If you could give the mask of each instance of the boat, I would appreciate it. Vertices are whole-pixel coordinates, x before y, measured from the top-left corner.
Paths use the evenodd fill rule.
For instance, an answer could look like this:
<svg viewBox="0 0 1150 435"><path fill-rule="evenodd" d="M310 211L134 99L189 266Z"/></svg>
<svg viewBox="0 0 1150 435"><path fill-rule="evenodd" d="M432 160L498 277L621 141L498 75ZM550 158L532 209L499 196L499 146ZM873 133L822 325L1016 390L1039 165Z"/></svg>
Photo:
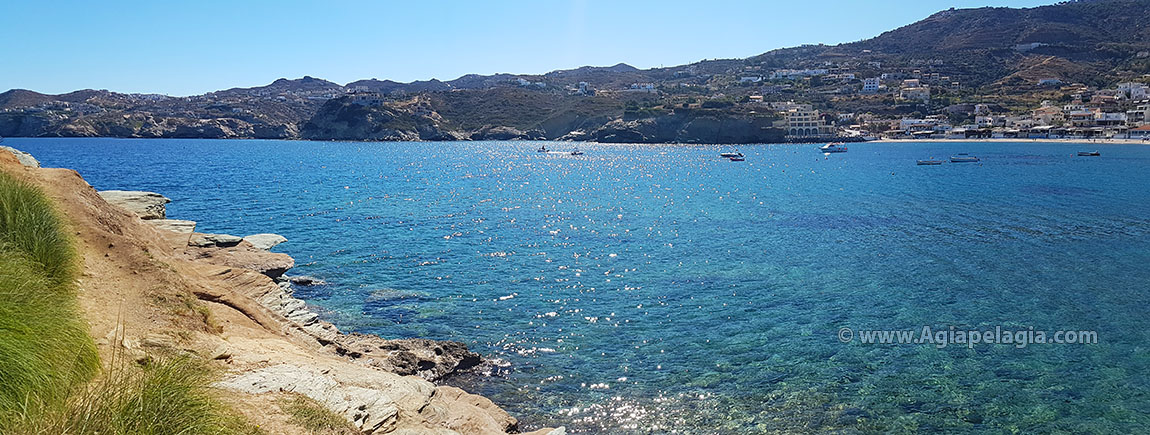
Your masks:
<svg viewBox="0 0 1150 435"><path fill-rule="evenodd" d="M847 152L847 147L843 146L844 144L840 142L834 143L829 143L819 148L820 151L826 153L838 153Z"/></svg>
<svg viewBox="0 0 1150 435"><path fill-rule="evenodd" d="M733 157L729 157L729 160L734 162L738 162L745 161L745 157L739 156L731 156Z"/></svg>
<svg viewBox="0 0 1150 435"><path fill-rule="evenodd" d="M1098 151L1080 151L1076 153L1079 156L1100 156L1100 152Z"/></svg>
<svg viewBox="0 0 1150 435"><path fill-rule="evenodd" d="M979 158L974 156L970 156L966 154L958 154L950 157L950 162L955 163L976 162L980 162Z"/></svg>
<svg viewBox="0 0 1150 435"><path fill-rule="evenodd" d="M544 153L550 152L551 151L547 149L545 145L542 145L537 151L537 152Z"/></svg>
<svg viewBox="0 0 1150 435"><path fill-rule="evenodd" d="M926 160L917 160L916 163L918 165L940 165L944 163L942 160L930 159Z"/></svg>
<svg viewBox="0 0 1150 435"><path fill-rule="evenodd" d="M728 152L724 152L726 153L720 153L720 156L724 158L743 157L745 156L742 153L738 152L732 152L734 153Z"/></svg>
<svg viewBox="0 0 1150 435"><path fill-rule="evenodd" d="M575 156L583 155L584 153L576 148L574 150L570 152L570 155Z"/></svg>

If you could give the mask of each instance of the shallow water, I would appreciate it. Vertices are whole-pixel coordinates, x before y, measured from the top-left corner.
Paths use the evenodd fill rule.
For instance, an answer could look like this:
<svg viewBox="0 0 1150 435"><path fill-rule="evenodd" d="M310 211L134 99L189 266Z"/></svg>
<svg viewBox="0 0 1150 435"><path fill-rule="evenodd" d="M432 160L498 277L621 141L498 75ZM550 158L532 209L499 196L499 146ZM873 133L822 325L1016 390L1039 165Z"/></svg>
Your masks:
<svg viewBox="0 0 1150 435"><path fill-rule="evenodd" d="M810 145L743 145L746 162L729 162L716 156L731 147L578 144L585 156L534 153L532 142L390 143L333 143L232 140L6 139L5 144L31 152L47 166L76 168L97 189L153 190L172 198L168 217L199 221L198 231L242 235L264 232L284 234L291 241L274 249L297 258L292 274L314 275L330 283L298 292L344 331L457 340L510 366L489 376L464 376L451 381L488 396L523 421L523 428L564 425L574 432L743 433L773 431L1052 431L1133 433L1150 426L1150 368L1146 308L1150 302L1150 146L1043 143L851 143L849 153L823 156ZM1098 344L965 345L881 345L839 341L840 328L919 330L923 328L1097 331ZM983 163L915 167L914 160L962 152L982 157ZM1103 157L1074 157L1075 150L1100 149Z"/></svg>

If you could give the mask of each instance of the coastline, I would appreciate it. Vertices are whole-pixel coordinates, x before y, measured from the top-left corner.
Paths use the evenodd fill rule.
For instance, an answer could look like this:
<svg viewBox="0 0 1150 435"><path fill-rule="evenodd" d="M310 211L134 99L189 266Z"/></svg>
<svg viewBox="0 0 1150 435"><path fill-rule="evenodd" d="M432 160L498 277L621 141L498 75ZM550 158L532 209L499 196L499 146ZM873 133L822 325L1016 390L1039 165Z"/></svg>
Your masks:
<svg viewBox="0 0 1150 435"><path fill-rule="evenodd" d="M1082 139L1060 138L1055 139L1039 138L1030 139L1016 138L973 138L971 139L883 139L865 142L866 143L1034 143L1038 142L1051 143L1097 144L1150 145L1150 140L1136 139Z"/></svg>
<svg viewBox="0 0 1150 435"><path fill-rule="evenodd" d="M292 295L292 282L283 275L295 262L285 254L270 253L260 240L171 228L163 206L169 199L151 192L135 192L101 195L74 170L43 168L29 155L0 149L0 169L43 188L76 231L77 247L84 261L79 293L82 311L104 361L123 355L130 361L148 360L172 353L196 355L219 369L223 376L217 382L222 398L252 423L273 433L307 433L293 424L277 403L292 395L307 396L367 434L392 433L492 434L519 433L519 421L486 398L432 382L483 364L481 357L457 342L416 339L389 340L376 336L344 333L309 310L304 302ZM542 428L530 434L553 435L565 433L565 429Z"/></svg>

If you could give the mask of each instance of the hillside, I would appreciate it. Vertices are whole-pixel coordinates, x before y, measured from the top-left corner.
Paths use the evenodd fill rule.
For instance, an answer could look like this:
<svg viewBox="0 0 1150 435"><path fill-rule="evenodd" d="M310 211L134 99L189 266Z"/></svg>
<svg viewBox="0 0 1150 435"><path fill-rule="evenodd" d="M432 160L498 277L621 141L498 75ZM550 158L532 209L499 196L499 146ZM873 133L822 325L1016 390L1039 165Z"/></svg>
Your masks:
<svg viewBox="0 0 1150 435"><path fill-rule="evenodd" d="M311 139L322 140L457 140L498 138L615 140L636 135L598 134L597 130L611 131L638 116L669 117L659 125L680 125L676 121L700 116L725 122L753 118L758 140L779 140L761 105L749 100L808 102L825 113L867 113L892 117L944 113L948 105L990 102L1018 111L1045 99L1061 99L1087 88L1106 88L1125 81L1150 82L1150 0L1092 0L1021 9L1005 8L949 9L869 39L832 46L810 45L774 50L744 59L709 60L663 68L639 69L623 63L607 67L583 67L540 74L467 75L448 81L434 79L404 83L383 79L365 79L341 85L318 78L279 79L265 86L229 89L191 97L115 93L102 90L84 90L55 96L17 89L0 94L0 136L83 136ZM933 91L926 101L901 101L895 91L903 78L927 77ZM691 128L680 128L676 134L642 134L647 140L712 141L714 135L693 136ZM886 94L861 93L863 77L885 76ZM352 108L344 97L353 92L378 94L370 105ZM1040 85L1051 80L1082 85L1065 91Z"/></svg>

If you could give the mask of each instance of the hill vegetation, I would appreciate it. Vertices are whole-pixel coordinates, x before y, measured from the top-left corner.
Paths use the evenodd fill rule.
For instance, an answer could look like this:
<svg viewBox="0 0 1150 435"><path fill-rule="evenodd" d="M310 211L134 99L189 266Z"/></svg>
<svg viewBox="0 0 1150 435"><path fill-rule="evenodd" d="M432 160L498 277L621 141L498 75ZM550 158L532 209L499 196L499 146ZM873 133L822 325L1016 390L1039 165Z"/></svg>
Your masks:
<svg viewBox="0 0 1150 435"><path fill-rule="evenodd" d="M1032 8L947 9L924 19L865 40L831 46L821 44L779 49L743 59L717 59L663 68L639 69L623 63L608 67L587 67L536 74L467 75L448 81L433 79L406 83L376 79L358 80L343 86L318 78L280 79L261 87L235 88L186 98L86 90L54 96L18 89L0 94L0 136L87 136L221 138L289 138L369 140L449 140L503 138L536 139L624 138L635 134L613 134L619 123L634 121L623 112L671 116L684 109L706 109L733 102L737 109L706 113L715 119L742 118L764 109L760 102L793 100L830 113L869 113L885 116L942 114L947 105L994 102L1019 111L1044 99L1058 99L1069 93L1041 85L1045 80L1103 89L1124 81L1150 81L1150 0L1096 0L1067 2ZM930 102L897 101L890 91L901 79L926 75L932 78ZM867 95L861 91L863 78L885 76L887 94ZM382 102L351 107L344 95L363 92L380 95ZM707 139L689 134L659 135L699 142ZM829 72L820 74L773 75L788 70ZM760 140L779 136L760 127ZM640 110L625 110L636 103Z"/></svg>

